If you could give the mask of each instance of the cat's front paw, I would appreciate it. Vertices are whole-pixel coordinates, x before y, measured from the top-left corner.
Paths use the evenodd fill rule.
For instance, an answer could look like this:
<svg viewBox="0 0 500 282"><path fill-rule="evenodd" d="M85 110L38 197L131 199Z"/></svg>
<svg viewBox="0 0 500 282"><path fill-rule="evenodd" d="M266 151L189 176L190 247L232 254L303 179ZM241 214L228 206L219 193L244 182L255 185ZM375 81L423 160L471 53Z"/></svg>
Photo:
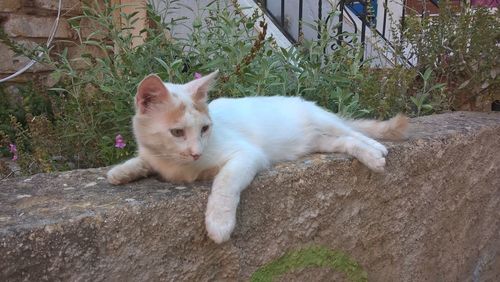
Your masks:
<svg viewBox="0 0 500 282"><path fill-rule="evenodd" d="M205 220L205 223L208 235L210 239L219 244L229 240L236 223L236 208L238 199L229 199L233 197L224 197L211 195L208 202Z"/></svg>
<svg viewBox="0 0 500 282"><path fill-rule="evenodd" d="M235 226L235 219L232 218L232 216L224 215L220 216L212 215L206 215L205 222L207 231L209 238L213 240L215 243L219 244L229 240L232 232Z"/></svg>
<svg viewBox="0 0 500 282"><path fill-rule="evenodd" d="M117 185L124 184L131 181L130 180L129 177L127 177L126 173L123 172L119 165L114 167L107 172L107 180L110 184Z"/></svg>

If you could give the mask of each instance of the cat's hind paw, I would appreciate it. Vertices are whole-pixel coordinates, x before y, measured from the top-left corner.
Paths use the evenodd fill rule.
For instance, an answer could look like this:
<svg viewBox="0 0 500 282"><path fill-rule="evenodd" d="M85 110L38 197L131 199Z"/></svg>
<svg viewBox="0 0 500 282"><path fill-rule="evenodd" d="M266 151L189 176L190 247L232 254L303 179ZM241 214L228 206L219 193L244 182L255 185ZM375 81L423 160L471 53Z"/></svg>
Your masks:
<svg viewBox="0 0 500 282"><path fill-rule="evenodd" d="M388 152L387 148L382 144L378 142L375 140L372 139L368 141L370 142L365 142L374 148L374 149L379 150L383 157L387 156Z"/></svg>
<svg viewBox="0 0 500 282"><path fill-rule="evenodd" d="M388 149L383 145L379 143L380 146L377 147L377 149L381 151L381 152L384 157L388 155Z"/></svg>
<svg viewBox="0 0 500 282"><path fill-rule="evenodd" d="M379 173L383 173L385 169L385 167L386 161L384 157L380 157L380 158L375 159L372 161L367 165L371 170Z"/></svg>
<svg viewBox="0 0 500 282"><path fill-rule="evenodd" d="M385 168L386 160L384 156L383 152L376 150L372 150L368 151L357 158L370 169L373 171L380 173L383 173Z"/></svg>

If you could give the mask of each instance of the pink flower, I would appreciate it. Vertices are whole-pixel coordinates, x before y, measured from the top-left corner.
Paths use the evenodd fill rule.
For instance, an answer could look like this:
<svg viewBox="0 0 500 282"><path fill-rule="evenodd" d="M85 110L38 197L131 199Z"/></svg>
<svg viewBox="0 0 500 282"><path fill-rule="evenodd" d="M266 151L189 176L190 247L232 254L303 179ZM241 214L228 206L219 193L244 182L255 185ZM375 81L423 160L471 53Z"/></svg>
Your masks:
<svg viewBox="0 0 500 282"><path fill-rule="evenodd" d="M201 73L195 72L194 74L194 78L197 79L201 78L203 75Z"/></svg>
<svg viewBox="0 0 500 282"><path fill-rule="evenodd" d="M15 161L18 159L17 150L17 148L15 144L9 144L9 149L10 153L14 154L13 155L12 160Z"/></svg>
<svg viewBox="0 0 500 282"><path fill-rule="evenodd" d="M126 146L126 143L124 141L123 136L122 138L121 134L117 134L119 135L116 135L115 140L115 145L113 145L117 148L122 149Z"/></svg>

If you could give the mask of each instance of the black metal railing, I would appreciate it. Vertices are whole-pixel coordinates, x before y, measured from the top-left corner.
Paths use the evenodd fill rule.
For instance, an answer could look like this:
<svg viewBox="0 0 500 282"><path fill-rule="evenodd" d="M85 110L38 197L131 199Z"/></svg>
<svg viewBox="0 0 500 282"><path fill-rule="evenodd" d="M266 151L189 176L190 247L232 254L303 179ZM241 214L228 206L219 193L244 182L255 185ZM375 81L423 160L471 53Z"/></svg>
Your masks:
<svg viewBox="0 0 500 282"><path fill-rule="evenodd" d="M439 0L430 0L430 1L434 6L439 8Z"/></svg>
<svg viewBox="0 0 500 282"><path fill-rule="evenodd" d="M355 25L353 15L362 20L363 24L369 27L374 27L376 17L373 14L371 5L368 0L340 0L337 6L340 13L339 22L343 22L344 17L348 17ZM303 20L304 0L299 0L298 7L298 26L297 37L294 37L287 28L286 16L285 14L286 0L281 0L280 2L279 15L270 10L268 5L268 1L264 0L255 0L264 10L269 17L293 43L297 43L298 39L302 33L303 26L302 24ZM323 20L323 0L317 0L317 11L319 20ZM384 27L386 26L387 16L384 16ZM359 30L363 30L363 27L360 28L355 26L356 31ZM321 32L321 30L318 30L318 37ZM344 32L341 28L339 31ZM345 11L349 8L349 12ZM385 31L382 32L385 36Z"/></svg>
<svg viewBox="0 0 500 282"><path fill-rule="evenodd" d="M337 4L336 8L339 13L337 32L339 45L345 39L342 35L346 33L345 24L345 19L349 20L354 30L354 34L358 34L361 45L365 46L367 33L368 29L375 33L389 46L394 49L393 45L387 37L388 21L388 12L387 0L384 1L382 24L382 30L380 31L376 28L377 24L376 12L378 7L373 7L376 2L372 0L340 0ZM293 36L289 29L285 13L286 9L286 4L285 0L281 0L279 9L272 10L268 4L272 4L276 6L277 2L262 0L255 0L264 10L267 15L289 40L293 43L297 43L303 34L303 30L304 4L304 0L299 0L298 7L298 25L297 35ZM323 20L323 0L317 0L317 20ZM412 65L412 63L406 58L401 58L407 64ZM317 33L319 39L321 31L319 25ZM356 25L356 17L361 26ZM401 16L404 17L404 8ZM313 1L308 1L308 6ZM400 21L404 23L404 18ZM326 18L327 21L332 19ZM352 40L347 41L349 44Z"/></svg>

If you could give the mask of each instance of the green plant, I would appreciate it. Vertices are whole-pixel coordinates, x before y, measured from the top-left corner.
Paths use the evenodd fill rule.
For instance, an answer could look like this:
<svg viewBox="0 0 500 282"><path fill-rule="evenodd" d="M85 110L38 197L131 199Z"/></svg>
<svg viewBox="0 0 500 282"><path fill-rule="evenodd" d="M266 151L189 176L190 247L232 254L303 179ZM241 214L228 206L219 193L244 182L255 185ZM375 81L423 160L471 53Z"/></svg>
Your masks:
<svg viewBox="0 0 500 282"><path fill-rule="evenodd" d="M384 69L363 69L363 79L359 81L361 95L360 96L360 103L362 108L372 109L371 115L380 118L389 118L401 112L412 115L412 109L409 104L409 97L411 94L417 70L398 65L392 68Z"/></svg>
<svg viewBox="0 0 500 282"><path fill-rule="evenodd" d="M130 123L134 110L134 97L137 85L146 74L156 73L164 80L179 83L190 81L196 71L204 74L219 68L220 74L217 87L211 92L211 98L268 95L301 96L343 116L352 117L390 117L400 111L414 116L455 108L464 93L472 93L468 98L496 91L498 87L498 54L495 43L490 37L498 38L498 31L491 28L500 18L480 10L474 13L465 10L455 18L447 13L437 19L425 19L410 18L404 27L407 39L395 48L401 50L411 43L419 59L418 65L412 69L396 63L393 68L380 70L370 69L368 61L361 61L362 48L353 34L338 34L333 36L327 32L337 29L333 20L338 12L334 11L326 19L308 25L320 32L319 40L313 41L301 40L301 44L287 49L279 48L267 32L267 24L259 11L245 17L237 1L212 1L201 11L193 10L192 25L188 26L185 18L175 18L175 9L186 6L179 0L165 0L159 15L158 7L146 6L148 26L138 35L132 32L132 26L138 19L138 13L126 14L120 12L122 7L109 0L104 0L82 5L82 14L69 21L78 38L77 42L58 42L70 48L36 49L46 55L39 60L55 69L50 77L57 83L49 89L37 84L21 87L20 94L11 97L0 87L1 94L9 99L0 99L0 129L5 137L0 152L5 156L10 154L6 146L17 142L23 169L28 173L58 169L109 165L130 157L136 150ZM28 50L6 37L5 33L0 32L0 40L17 52L33 58L34 51ZM470 51L466 43L477 38L484 48L478 52L475 41ZM39 126L47 130L38 130L29 123L31 119L42 122ZM119 134L127 146L115 146ZM133 44L137 36L145 41L139 45ZM190 29L182 37L179 28ZM349 44L341 39L353 38ZM441 47L442 40L448 43Z"/></svg>
<svg viewBox="0 0 500 282"><path fill-rule="evenodd" d="M258 95L287 95L302 96L331 110L347 116L364 116L370 111L360 107L358 82L361 78L364 65L360 63L360 48L356 46L338 45L335 52L325 52L326 47L337 43L337 38L329 36L325 32L332 23L319 21L315 24L325 33L318 42L306 42L302 45L287 50L278 48L273 39L267 36L267 25L263 20L262 14L256 11L249 17L244 16L236 1L231 1L232 9L228 9L225 1L213 1L202 12L193 11L194 21L186 37L177 37L179 27L186 27L184 18L173 18L167 22L161 20L167 15L172 16L176 8L183 5L181 1L167 1L161 15L157 15L151 6L141 8L147 10L149 26L136 35L131 32L131 25L138 20L138 13L127 15L120 12L121 6L106 0L101 3L96 1L82 7L82 15L70 19L71 26L78 36L77 42L65 42L74 49L44 50L43 63L51 65L54 70L50 77L57 83L49 89L33 89L27 97L47 97L50 107L40 111L23 107L24 116L29 113L48 122L44 125L51 128L51 138L43 138L43 132L34 132L24 117L17 118L15 125L4 129L12 142L19 142L19 155L24 161L36 159L37 166L32 165L29 172L49 170L49 165L60 168L100 166L112 164L129 157L135 152L136 146L132 136L130 120L134 112L133 103L136 86L145 75L156 72L163 80L182 83L192 80L194 72L207 73L216 69L220 70L219 84L211 94L211 99L219 97L238 97ZM117 148L114 143L118 133L125 140L126 146ZM133 44L135 36L144 36L144 43L137 46ZM12 47L28 56L32 54L10 41ZM51 146L37 142L38 138L57 144ZM54 157L64 161L66 166L53 162ZM81 56L70 57L76 47ZM10 119L10 113L1 117L3 121ZM121 18L120 24L115 20L118 13ZM259 32L253 28L257 25L261 26ZM16 134L21 134L24 138L19 139Z"/></svg>
<svg viewBox="0 0 500 282"><path fill-rule="evenodd" d="M53 131L50 121L42 115L40 116L33 116L27 113L26 120L27 124L25 125L18 121L16 117L10 116L10 123L13 136L8 136L4 133L0 131L0 144L4 148L8 148L9 152L12 156L12 159L16 161L23 172L27 174L31 174L39 172L49 172L62 167L57 167L53 157L59 156L58 151L59 146Z"/></svg>
<svg viewBox="0 0 500 282"><path fill-rule="evenodd" d="M464 6L451 5L443 0L440 4L440 14L432 16L419 14L407 7L409 12L405 18L404 25L393 29L392 32L398 34L402 31L403 35L400 40L393 41L393 49L387 46L378 48L380 54L388 54L395 58L403 58L399 60L394 60L391 68L371 70L364 70L370 73L363 75L365 79L361 82L362 94L359 101L364 108L373 109L372 115L384 118L392 116L398 112L404 112L411 116L415 116L451 110L470 109L488 110L492 100L500 99L500 79L498 75L500 55L498 47L500 18L498 10L489 10L485 8L471 8ZM408 57L416 58L414 67L406 65L403 61ZM425 77L426 72L430 77Z"/></svg>
<svg viewBox="0 0 500 282"><path fill-rule="evenodd" d="M340 272L345 274L347 279L351 281L368 281L367 274L360 266L358 263L342 252L338 251L332 251L324 247L318 246L312 246L300 250L292 251L258 269L255 273L253 273L250 279L251 282L264 282L271 281L288 272L294 270L303 269L309 267L321 267L330 268L335 271Z"/></svg>
<svg viewBox="0 0 500 282"><path fill-rule="evenodd" d="M419 73L423 83L422 88L418 90L415 96L411 96L410 99L413 103L416 108L416 115L420 116L423 111L429 112L433 110L433 107L429 100L430 97L439 97L441 96L434 93L443 93L446 84L442 83L434 84L431 83L432 70L429 68L423 74Z"/></svg>
<svg viewBox="0 0 500 282"><path fill-rule="evenodd" d="M444 83L447 88L442 106L450 109L475 108L477 100L481 98L493 99L491 97L500 91L500 78L497 74L499 68L500 58L498 43L500 39L500 11L483 8L471 8L466 5L458 7L446 1L440 1L439 16L408 16L405 20L405 27L403 31L405 40L404 45L413 48L413 54L418 60L417 69L422 70L432 69L437 84Z"/></svg>

